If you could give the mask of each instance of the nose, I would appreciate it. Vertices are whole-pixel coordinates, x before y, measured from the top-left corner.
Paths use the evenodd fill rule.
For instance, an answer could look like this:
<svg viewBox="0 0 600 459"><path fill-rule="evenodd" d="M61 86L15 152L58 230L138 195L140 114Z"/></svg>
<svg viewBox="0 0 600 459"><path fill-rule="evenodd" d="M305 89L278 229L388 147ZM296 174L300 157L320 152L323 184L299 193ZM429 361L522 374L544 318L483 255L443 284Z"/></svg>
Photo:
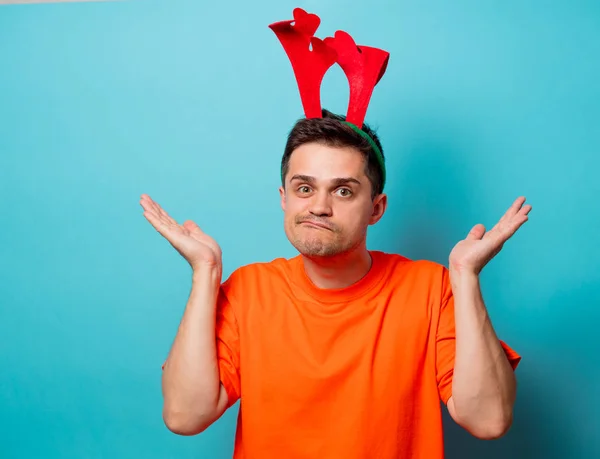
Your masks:
<svg viewBox="0 0 600 459"><path fill-rule="evenodd" d="M309 211L312 215L320 217L329 217L332 215L331 198L329 194L325 191L321 191L314 194L310 203Z"/></svg>

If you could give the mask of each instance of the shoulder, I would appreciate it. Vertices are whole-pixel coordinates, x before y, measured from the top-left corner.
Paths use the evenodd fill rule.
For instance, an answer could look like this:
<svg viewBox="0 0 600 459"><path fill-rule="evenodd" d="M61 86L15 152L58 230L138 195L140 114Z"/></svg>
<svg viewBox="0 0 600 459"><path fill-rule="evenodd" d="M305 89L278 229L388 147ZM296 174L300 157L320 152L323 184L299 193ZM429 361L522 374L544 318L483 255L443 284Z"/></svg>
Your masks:
<svg viewBox="0 0 600 459"><path fill-rule="evenodd" d="M400 254L377 251L371 253L373 253L386 267L388 274L391 278L403 278L428 284L440 282L448 275L448 270L443 264L431 260L423 259L412 259Z"/></svg>
<svg viewBox="0 0 600 459"><path fill-rule="evenodd" d="M447 268L442 264L431 260L421 259L411 259L401 254L381 251L373 250L369 252L378 259L387 264L396 266L403 265L412 269L427 270L434 270L434 271Z"/></svg>
<svg viewBox="0 0 600 459"><path fill-rule="evenodd" d="M296 257L289 259L280 257L269 261L261 262L255 262L243 265L233 270L228 279L241 278L252 276L270 274L280 274L289 270L294 262L296 262Z"/></svg>
<svg viewBox="0 0 600 459"><path fill-rule="evenodd" d="M254 262L235 268L222 284L223 288L227 291L228 290L239 288L255 287L266 284L276 284L286 280L291 272L293 264L297 261L296 258L289 259L281 257L265 262Z"/></svg>

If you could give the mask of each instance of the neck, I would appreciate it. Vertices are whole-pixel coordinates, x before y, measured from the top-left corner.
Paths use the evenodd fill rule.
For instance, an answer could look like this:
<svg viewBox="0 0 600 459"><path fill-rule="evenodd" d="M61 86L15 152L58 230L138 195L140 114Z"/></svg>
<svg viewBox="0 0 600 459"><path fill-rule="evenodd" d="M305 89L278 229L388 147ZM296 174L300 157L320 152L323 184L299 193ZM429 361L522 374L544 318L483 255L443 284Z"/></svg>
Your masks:
<svg viewBox="0 0 600 459"><path fill-rule="evenodd" d="M355 283L365 276L371 267L372 261L370 254L364 245L363 246L342 254L326 257L316 257L302 256L305 271L310 280L319 288L326 289L335 289L347 287Z"/></svg>

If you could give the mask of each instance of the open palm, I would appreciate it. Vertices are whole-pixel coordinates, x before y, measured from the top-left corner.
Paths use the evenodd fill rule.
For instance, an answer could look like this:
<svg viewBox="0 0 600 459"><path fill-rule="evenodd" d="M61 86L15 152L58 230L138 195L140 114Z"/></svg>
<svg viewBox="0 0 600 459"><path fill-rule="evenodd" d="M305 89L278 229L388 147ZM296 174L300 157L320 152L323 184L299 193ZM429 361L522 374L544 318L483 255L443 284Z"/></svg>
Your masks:
<svg viewBox="0 0 600 459"><path fill-rule="evenodd" d="M486 232L484 225L478 224L473 227L466 238L456 244L451 253L449 261L451 269L456 272L470 272L479 274L484 267L492 258L498 254L507 240L514 235L517 230L528 220L528 215L532 207L531 205L522 205L526 202L524 197L518 197L504 215L492 229Z"/></svg>
<svg viewBox="0 0 600 459"><path fill-rule="evenodd" d="M147 194L143 194L140 200L140 204L144 210L144 216L161 235L167 239L170 243L188 262L193 269L198 269L203 266L206 266L221 269L222 265L222 257L221 250L215 240L203 232L193 221L189 220L180 225L162 209L160 205L151 199Z"/></svg>

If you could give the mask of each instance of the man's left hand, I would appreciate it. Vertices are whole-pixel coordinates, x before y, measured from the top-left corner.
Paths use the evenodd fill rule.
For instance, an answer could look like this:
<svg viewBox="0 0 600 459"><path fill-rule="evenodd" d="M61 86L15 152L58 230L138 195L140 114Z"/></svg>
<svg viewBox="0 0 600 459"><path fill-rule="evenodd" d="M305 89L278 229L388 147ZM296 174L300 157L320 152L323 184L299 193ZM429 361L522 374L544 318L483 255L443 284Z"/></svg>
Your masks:
<svg viewBox="0 0 600 459"><path fill-rule="evenodd" d="M478 224L473 227L466 238L457 243L451 252L449 258L450 270L457 274L468 273L478 275L487 263L500 252L504 244L528 219L528 215L532 208L530 204L524 205L526 197L518 197L495 226L487 232L483 224Z"/></svg>

